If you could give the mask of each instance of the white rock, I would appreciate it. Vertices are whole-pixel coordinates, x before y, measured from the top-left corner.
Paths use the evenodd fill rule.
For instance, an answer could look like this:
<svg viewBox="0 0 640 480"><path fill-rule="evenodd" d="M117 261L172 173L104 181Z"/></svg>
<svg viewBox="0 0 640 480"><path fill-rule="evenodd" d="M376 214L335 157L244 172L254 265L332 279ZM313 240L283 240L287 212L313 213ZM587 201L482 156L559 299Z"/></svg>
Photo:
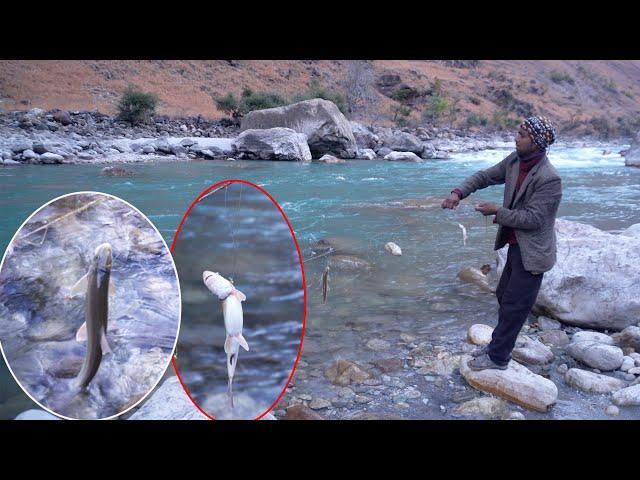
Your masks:
<svg viewBox="0 0 640 480"><path fill-rule="evenodd" d="M606 345L615 345L614 339L610 336L602 333L591 331L579 331L574 334L571 338L572 343L575 343L584 341L588 341L605 344Z"/></svg>
<svg viewBox="0 0 640 480"><path fill-rule="evenodd" d="M316 160L317 162L329 164L337 164L346 163L346 161L329 154L326 154Z"/></svg>
<svg viewBox="0 0 640 480"><path fill-rule="evenodd" d="M492 339L493 328L487 325L481 324L475 324L468 328L467 336L467 340L471 343L475 345L484 346L488 345Z"/></svg>
<svg viewBox="0 0 640 480"><path fill-rule="evenodd" d="M514 349L512 353L514 359L521 363L537 365L542 365L550 362L554 359L554 355L550 348L539 341L528 337L521 337L522 340L521 345Z"/></svg>
<svg viewBox="0 0 640 480"><path fill-rule="evenodd" d="M557 330L561 328L561 323L556 320L543 316L538 316L537 321L538 325L541 331Z"/></svg>
<svg viewBox="0 0 640 480"><path fill-rule="evenodd" d="M468 368L467 363L472 357L464 356L460 363L460 372L467 382L473 387L484 392L493 394L532 410L543 412L547 412L557 400L558 392L556 385L551 381L539 375L535 374L515 361L510 361L507 370L489 369L476 372Z"/></svg>
<svg viewBox="0 0 640 480"><path fill-rule="evenodd" d="M640 375L640 367L634 367L630 369L629 369L627 373L634 375Z"/></svg>
<svg viewBox="0 0 640 480"><path fill-rule="evenodd" d="M397 161L418 162L422 162L423 160L413 152L396 152L394 151L384 156L384 160L389 161Z"/></svg>
<svg viewBox="0 0 640 480"><path fill-rule="evenodd" d="M269 160L311 161L312 157L305 135L289 128L270 128L265 130L249 129L244 131L234 140L233 145L237 153L238 158L250 159Z"/></svg>
<svg viewBox="0 0 640 480"><path fill-rule="evenodd" d="M576 368L572 368L567 371L565 375L565 380L567 384L584 391L592 393L611 393L625 387L625 382L616 378Z"/></svg>
<svg viewBox="0 0 640 480"><path fill-rule="evenodd" d="M622 365L620 366L620 370L624 372L627 372L633 368L634 368L635 364L634 359L628 356L625 356L623 359Z"/></svg>
<svg viewBox="0 0 640 480"><path fill-rule="evenodd" d="M557 246L557 262L553 269L545 273L536 303L537 307L549 312L553 317L572 325L602 329L621 330L627 326L635 324L640 316L640 282L636 282L640 275L640 251L637 247L640 235L632 236L634 229L628 235L608 233L586 224L565 220L559 218L556 222ZM498 261L498 276L502 271L506 259L507 247L497 251Z"/></svg>
<svg viewBox="0 0 640 480"><path fill-rule="evenodd" d="M640 406L640 383L632 386L619 390L613 394L613 401L616 405L621 406Z"/></svg>
<svg viewBox="0 0 640 480"><path fill-rule="evenodd" d="M605 410L605 414L609 416L618 416L619 414L619 408L614 405L609 405Z"/></svg>
<svg viewBox="0 0 640 480"><path fill-rule="evenodd" d="M396 244L393 242L387 242L384 247L386 251L390 253L395 256L400 256L402 255L402 251L400 247Z"/></svg>
<svg viewBox="0 0 640 480"><path fill-rule="evenodd" d="M498 419L508 414L508 405L504 400L497 398L488 396L484 396L467 401L457 406L453 411L454 413L467 416L479 416L491 419Z"/></svg>
<svg viewBox="0 0 640 480"><path fill-rule="evenodd" d="M624 355L621 349L618 347L590 341L583 341L579 342L573 342L566 347L567 353L577 360L593 368L603 371L608 371L617 370L622 365Z"/></svg>
<svg viewBox="0 0 640 480"><path fill-rule="evenodd" d="M150 396L143 404L129 419L132 420L204 420L208 418L199 411L188 397L176 376L172 376L165 380Z"/></svg>
<svg viewBox="0 0 640 480"><path fill-rule="evenodd" d="M60 418L45 411L40 409L31 409L26 411L19 414L14 420L60 420Z"/></svg>
<svg viewBox="0 0 640 480"><path fill-rule="evenodd" d="M42 162L45 163L61 163L64 159L65 158L61 155L50 152L45 152L39 157Z"/></svg>
<svg viewBox="0 0 640 480"><path fill-rule="evenodd" d="M366 160L372 160L376 159L377 155L376 155L375 151L374 151L370 149L359 149L356 157L357 159Z"/></svg>

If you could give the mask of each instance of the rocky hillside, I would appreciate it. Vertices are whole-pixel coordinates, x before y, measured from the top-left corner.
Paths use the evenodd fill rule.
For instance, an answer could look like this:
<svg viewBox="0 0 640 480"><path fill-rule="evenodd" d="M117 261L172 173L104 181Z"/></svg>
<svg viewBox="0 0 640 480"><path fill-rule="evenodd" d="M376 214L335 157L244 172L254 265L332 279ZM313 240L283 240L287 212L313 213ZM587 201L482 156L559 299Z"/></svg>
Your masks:
<svg viewBox="0 0 640 480"><path fill-rule="evenodd" d="M518 118L533 112L547 114L560 123L563 130L578 133L600 133L605 136L627 134L637 129L640 116L640 61L396 61L372 61L367 80L369 95L365 106L349 114L353 118L382 124L399 123L412 124L437 123L447 126L481 128L510 128ZM127 85L132 84L158 95L160 100L158 113L180 117L200 115L213 120L226 115L217 109L213 99L231 92L238 96L245 87L257 91L276 92L288 99L307 90L314 83L330 91L346 95L345 79L353 65L351 61L165 61L0 61L0 110L31 109L96 110L109 114L115 113L118 100Z"/></svg>

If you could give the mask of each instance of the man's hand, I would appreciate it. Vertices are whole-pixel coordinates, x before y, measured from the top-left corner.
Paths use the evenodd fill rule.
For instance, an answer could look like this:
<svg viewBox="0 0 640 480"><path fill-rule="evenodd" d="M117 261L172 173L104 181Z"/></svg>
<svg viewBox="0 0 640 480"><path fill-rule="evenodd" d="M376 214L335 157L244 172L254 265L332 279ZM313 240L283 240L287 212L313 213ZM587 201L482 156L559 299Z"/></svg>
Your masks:
<svg viewBox="0 0 640 480"><path fill-rule="evenodd" d="M459 197L456 193L452 192L449 197L445 198L442 203L442 205L441 205L443 209L449 208L450 209L456 209L460 201Z"/></svg>
<svg viewBox="0 0 640 480"><path fill-rule="evenodd" d="M477 205L476 204L475 210L480 212L481 213L485 216L491 215L495 215L497 213L499 206L496 204L492 202L482 202Z"/></svg>

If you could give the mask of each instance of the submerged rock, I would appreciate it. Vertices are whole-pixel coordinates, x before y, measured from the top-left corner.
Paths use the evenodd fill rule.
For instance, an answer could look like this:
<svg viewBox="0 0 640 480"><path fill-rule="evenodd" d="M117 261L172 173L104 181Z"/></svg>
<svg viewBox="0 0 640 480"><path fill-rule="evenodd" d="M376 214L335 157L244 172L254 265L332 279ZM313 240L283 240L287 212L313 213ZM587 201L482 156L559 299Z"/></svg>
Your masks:
<svg viewBox="0 0 640 480"><path fill-rule="evenodd" d="M310 161L312 158L305 135L297 132L289 128L270 128L265 130L250 129L243 131L233 142L234 149L238 152L238 158L245 159L272 160L306 161Z"/></svg>
<svg viewBox="0 0 640 480"><path fill-rule="evenodd" d="M483 290L487 292L492 292L495 290L489 285L488 276L481 271L481 270L474 267L466 267L461 270L457 275L458 279L463 282L473 284L479 287Z"/></svg>
<svg viewBox="0 0 640 480"><path fill-rule="evenodd" d="M489 419L500 419L509 414L509 406L504 400L493 397L479 397L465 402L454 408L453 413L468 416L480 416Z"/></svg>
<svg viewBox="0 0 640 480"><path fill-rule="evenodd" d="M396 244L393 242L387 242L384 247L386 251L390 253L395 256L400 256L402 255L402 251L400 247Z"/></svg>
<svg viewBox="0 0 640 480"><path fill-rule="evenodd" d="M625 387L625 382L619 379L612 377L576 368L572 368L567 371L564 378L567 384L589 393L611 393Z"/></svg>
<svg viewBox="0 0 640 480"><path fill-rule="evenodd" d="M640 285L637 281L640 276L640 251L637 247L640 235L636 229L630 229L620 234L612 234L588 225L572 221L558 219L556 223L557 245L557 262L553 269L545 273L536 303L536 308L547 313L565 323L582 327L619 330L636 323L640 317ZM501 273L505 263L507 251L506 247L498 251L498 273Z"/></svg>
<svg viewBox="0 0 640 480"><path fill-rule="evenodd" d="M350 272L364 271L372 269L372 264L365 260L355 256L349 255L334 255L329 258L328 264L331 269L340 270Z"/></svg>
<svg viewBox="0 0 640 480"><path fill-rule="evenodd" d="M101 169L101 175L119 177L127 177L134 176L134 173L121 167L108 166Z"/></svg>
<svg viewBox="0 0 640 480"><path fill-rule="evenodd" d="M331 101L320 99L313 99L295 103L287 106L251 111L242 118L241 129L244 131L252 129L272 129L276 127L291 129L306 136L307 142L312 155L316 157L329 153L338 157L350 159L355 158L357 150L356 141L349 121Z"/></svg>
<svg viewBox="0 0 640 480"><path fill-rule="evenodd" d="M619 347L604 344L591 341L581 341L579 342L573 342L566 347L567 353L577 360L590 367L603 371L608 371L617 370L622 365L624 355L622 351Z"/></svg>
<svg viewBox="0 0 640 480"><path fill-rule="evenodd" d="M286 408L286 413L285 420L323 420L323 417L313 410L306 406L301 404L297 404Z"/></svg>
<svg viewBox="0 0 640 480"><path fill-rule="evenodd" d="M556 385L551 381L530 371L525 367L512 360L506 370L489 369L477 372L470 369L467 364L471 357L465 355L460 362L460 372L467 382L473 387L484 392L494 394L529 409L541 412L547 412L557 400L558 392Z"/></svg>
<svg viewBox="0 0 640 480"><path fill-rule="evenodd" d="M317 162L329 164L342 164L346 163L346 161L342 159L340 159L332 155L326 154L315 161Z"/></svg>

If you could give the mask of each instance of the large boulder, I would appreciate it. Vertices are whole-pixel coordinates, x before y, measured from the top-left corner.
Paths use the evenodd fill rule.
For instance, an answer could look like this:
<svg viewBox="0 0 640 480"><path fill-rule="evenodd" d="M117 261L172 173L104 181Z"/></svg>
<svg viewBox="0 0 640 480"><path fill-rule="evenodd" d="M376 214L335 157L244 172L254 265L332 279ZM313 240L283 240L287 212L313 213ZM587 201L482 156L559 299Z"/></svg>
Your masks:
<svg viewBox="0 0 640 480"><path fill-rule="evenodd" d="M639 133L625 154L625 165L627 166L640 167L640 133Z"/></svg>
<svg viewBox="0 0 640 480"><path fill-rule="evenodd" d="M422 162L422 159L413 152L405 152L393 151L384 156L384 160L391 161L417 162Z"/></svg>
<svg viewBox="0 0 640 480"><path fill-rule="evenodd" d="M568 324L599 329L621 330L630 325L637 323L640 316L640 283L636 281L640 276L640 251L637 247L640 236L640 229L634 226L619 234L612 234L588 225L572 221L557 219L556 224L557 246L557 262L553 269L545 273L535 307L541 313L548 315ZM498 267L496 273L501 274L506 261L507 246L497 252Z"/></svg>
<svg viewBox="0 0 640 480"><path fill-rule="evenodd" d="M295 103L287 106L253 111L244 116L241 123L241 130L258 129L271 129L275 127L289 128L306 135L309 148L313 156L317 158L327 153L343 158L355 158L357 151L356 140L349 122L332 101L320 99L313 99Z"/></svg>
<svg viewBox="0 0 640 480"><path fill-rule="evenodd" d="M394 151L403 152L412 152L418 155L422 154L424 147L423 142L413 135L407 132L397 131L387 133L383 138L384 145Z"/></svg>
<svg viewBox="0 0 640 480"><path fill-rule="evenodd" d="M467 364L471 357L465 355L460 362L460 373L471 386L481 391L493 394L529 409L541 412L547 412L557 400L558 390L553 382L539 375L535 374L525 367L512 360L506 370L490 369L479 371L472 371Z"/></svg>
<svg viewBox="0 0 640 480"><path fill-rule="evenodd" d="M355 122L350 122L352 130L358 149L369 149L373 150L379 145L380 141L379 137L368 128L359 123Z"/></svg>
<svg viewBox="0 0 640 480"><path fill-rule="evenodd" d="M255 129L245 130L234 140L233 145L239 159L275 160L304 161L310 161L312 157L306 139L305 135L289 128L271 128L267 129Z"/></svg>
<svg viewBox="0 0 640 480"><path fill-rule="evenodd" d="M640 406L640 384L636 384L619 390L613 394L613 401L616 405L621 406Z"/></svg>

